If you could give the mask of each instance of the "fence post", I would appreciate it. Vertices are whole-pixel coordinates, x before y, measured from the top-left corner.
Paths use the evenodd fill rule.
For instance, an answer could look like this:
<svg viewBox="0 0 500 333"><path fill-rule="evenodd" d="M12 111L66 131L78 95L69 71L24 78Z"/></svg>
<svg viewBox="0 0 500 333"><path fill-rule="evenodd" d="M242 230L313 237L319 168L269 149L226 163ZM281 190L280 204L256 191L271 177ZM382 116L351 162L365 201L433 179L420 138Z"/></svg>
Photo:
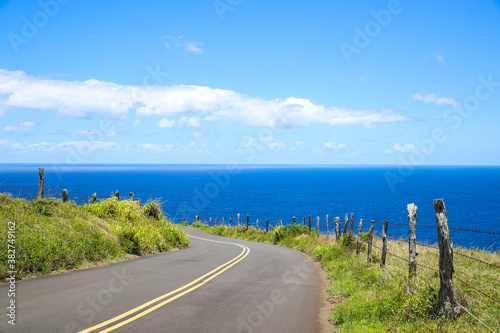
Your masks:
<svg viewBox="0 0 500 333"><path fill-rule="evenodd" d="M119 200L120 200L119 190L118 189L115 193L115 195L118 201Z"/></svg>
<svg viewBox="0 0 500 333"><path fill-rule="evenodd" d="M229 221L229 226L231 229L232 223L232 218L230 218Z"/></svg>
<svg viewBox="0 0 500 333"><path fill-rule="evenodd" d="M91 196L90 201L89 199L89 203L93 204L96 203L97 199L97 194L95 193L94 192Z"/></svg>
<svg viewBox="0 0 500 333"><path fill-rule="evenodd" d="M317 216L317 237L320 237L320 218L321 217Z"/></svg>
<svg viewBox="0 0 500 333"><path fill-rule="evenodd" d="M222 226L226 225L225 224L225 220L223 216L222 221Z"/></svg>
<svg viewBox="0 0 500 333"><path fill-rule="evenodd" d="M373 238L374 220L372 220L370 225L369 232L368 246L367 253L367 263L371 263L372 250Z"/></svg>
<svg viewBox="0 0 500 333"><path fill-rule="evenodd" d="M363 219L360 219L360 221L358 227L358 234L357 247L356 254L359 255L361 247L361 237L362 229ZM353 216L352 214L351 216Z"/></svg>
<svg viewBox="0 0 500 333"><path fill-rule="evenodd" d="M63 203L66 203L68 200L68 193L67 189L63 189L62 192L62 197Z"/></svg>
<svg viewBox="0 0 500 333"><path fill-rule="evenodd" d="M382 236L383 240L382 251L381 258L380 267L383 268L385 267L387 251L387 234L388 224L388 220L385 220L383 228Z"/></svg>
<svg viewBox="0 0 500 333"><path fill-rule="evenodd" d="M247 215L247 217L246 230L250 229L249 228L249 215Z"/></svg>
<svg viewBox="0 0 500 333"><path fill-rule="evenodd" d="M237 216L237 227L240 227L240 213L238 213Z"/></svg>
<svg viewBox="0 0 500 333"><path fill-rule="evenodd" d="M306 216L304 216L302 225L305 226Z"/></svg>
<svg viewBox="0 0 500 333"><path fill-rule="evenodd" d="M209 218L209 222L208 226L211 227L211 223L212 217Z"/></svg>
<svg viewBox="0 0 500 333"><path fill-rule="evenodd" d="M137 199L136 200L136 201L139 207L141 207L141 199L139 198Z"/></svg>
<svg viewBox="0 0 500 333"><path fill-rule="evenodd" d="M266 233L270 232L269 231L269 220L267 220L266 223Z"/></svg>
<svg viewBox="0 0 500 333"><path fill-rule="evenodd" d="M340 223L340 217L335 217L335 224L336 236L336 240L339 241L340 239L341 228Z"/></svg>
<svg viewBox="0 0 500 333"><path fill-rule="evenodd" d="M38 194L38 198L44 198L44 168L39 168L39 185Z"/></svg>
<svg viewBox="0 0 500 333"><path fill-rule="evenodd" d="M186 218L187 217L184 217L183 221L183 225L185 223L187 223Z"/></svg>
<svg viewBox="0 0 500 333"><path fill-rule="evenodd" d="M196 224L200 223L199 222L199 217L200 216L196 215Z"/></svg>
<svg viewBox="0 0 500 333"><path fill-rule="evenodd" d="M296 225L296 218L297 217L293 216L293 225Z"/></svg>
<svg viewBox="0 0 500 333"><path fill-rule="evenodd" d="M326 236L328 239L330 235L329 226L329 216L330 215L326 214Z"/></svg>
<svg viewBox="0 0 500 333"><path fill-rule="evenodd" d="M407 205L408 216L409 224L409 277L411 278L416 276L416 270L417 266L416 259L416 229L417 211L418 207L413 203Z"/></svg>
<svg viewBox="0 0 500 333"><path fill-rule="evenodd" d="M309 235L311 235L311 215L309 215L309 222L308 226L309 230Z"/></svg>
<svg viewBox="0 0 500 333"><path fill-rule="evenodd" d="M438 233L439 253L439 271L440 279L439 302L447 317L453 317L455 305L454 297L453 276L454 269L453 260L453 245L448 227L447 221L448 221L446 209L444 203L444 199L435 199L433 202L435 213Z"/></svg>
<svg viewBox="0 0 500 333"><path fill-rule="evenodd" d="M350 225L349 232L350 233L352 234L353 232L353 227L354 217L354 213L351 213Z"/></svg>
<svg viewBox="0 0 500 333"><path fill-rule="evenodd" d="M133 203L134 199L134 193L133 192L129 192L130 199Z"/></svg>
<svg viewBox="0 0 500 333"><path fill-rule="evenodd" d="M256 223L256 228L258 231L259 227L258 224L259 220L257 218Z"/></svg>
<svg viewBox="0 0 500 333"><path fill-rule="evenodd" d="M206 218L204 215L203 220L203 224L206 225Z"/></svg>
<svg viewBox="0 0 500 333"><path fill-rule="evenodd" d="M347 231L348 221L348 215L346 212L345 217L345 221L343 233L345 235Z"/></svg>
<svg viewBox="0 0 500 333"><path fill-rule="evenodd" d="M216 217L215 221L215 225L213 226L218 226L218 217Z"/></svg>

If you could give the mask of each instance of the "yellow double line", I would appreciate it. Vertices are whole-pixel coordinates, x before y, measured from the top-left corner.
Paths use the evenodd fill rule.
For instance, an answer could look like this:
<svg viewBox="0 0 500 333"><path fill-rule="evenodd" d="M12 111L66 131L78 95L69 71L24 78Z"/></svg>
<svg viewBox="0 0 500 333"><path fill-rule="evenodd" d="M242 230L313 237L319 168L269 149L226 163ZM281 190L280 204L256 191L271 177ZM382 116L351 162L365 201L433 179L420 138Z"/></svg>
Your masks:
<svg viewBox="0 0 500 333"><path fill-rule="evenodd" d="M241 253L236 257L211 271L195 280L175 290L156 298L133 309L111 319L79 332L80 333L88 333L117 322L116 324L103 330L99 331L101 333L110 332L131 322L136 320L169 303L197 289L224 272L244 259L249 254L250 250L249 248L241 244L211 240L192 236L189 237L211 242L221 243L235 245L243 249ZM135 315L124 320L121 320L132 315L135 314ZM151 306L156 303L158 304Z"/></svg>

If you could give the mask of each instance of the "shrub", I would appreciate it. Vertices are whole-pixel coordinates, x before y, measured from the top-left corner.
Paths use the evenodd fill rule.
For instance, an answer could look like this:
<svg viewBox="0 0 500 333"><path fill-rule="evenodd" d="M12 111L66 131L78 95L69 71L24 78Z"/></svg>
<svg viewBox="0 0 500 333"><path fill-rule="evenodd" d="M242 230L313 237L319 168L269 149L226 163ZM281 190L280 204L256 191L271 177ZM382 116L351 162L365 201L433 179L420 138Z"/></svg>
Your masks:
<svg viewBox="0 0 500 333"><path fill-rule="evenodd" d="M143 210L146 217L151 217L157 220L160 220L163 216L163 214L160 201L155 200L150 202L149 202L144 205Z"/></svg>

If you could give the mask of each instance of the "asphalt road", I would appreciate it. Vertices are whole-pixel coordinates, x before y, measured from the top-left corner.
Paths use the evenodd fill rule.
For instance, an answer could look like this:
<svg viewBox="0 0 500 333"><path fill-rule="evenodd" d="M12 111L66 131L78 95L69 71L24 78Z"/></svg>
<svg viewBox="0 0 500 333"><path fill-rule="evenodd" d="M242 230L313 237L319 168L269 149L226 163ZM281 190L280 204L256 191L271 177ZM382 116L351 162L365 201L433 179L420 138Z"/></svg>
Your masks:
<svg viewBox="0 0 500 333"><path fill-rule="evenodd" d="M192 246L183 250L150 256L96 268L25 280L16 282L16 326L9 325L7 316L3 315L0 322L0 330L7 332L201 332L239 332L243 333L266 332L308 333L325 331L324 321L319 315L323 299L321 278L317 267L304 255L296 251L272 245L219 237L188 229ZM6 309L9 284L1 284L0 289L1 308Z"/></svg>

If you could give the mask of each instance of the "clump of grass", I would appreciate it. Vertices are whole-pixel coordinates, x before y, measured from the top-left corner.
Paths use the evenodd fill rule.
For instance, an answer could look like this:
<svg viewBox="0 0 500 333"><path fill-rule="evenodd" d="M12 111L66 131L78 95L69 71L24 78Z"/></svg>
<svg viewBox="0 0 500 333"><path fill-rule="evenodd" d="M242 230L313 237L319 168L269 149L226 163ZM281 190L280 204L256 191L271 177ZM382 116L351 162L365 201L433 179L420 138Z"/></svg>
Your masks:
<svg viewBox="0 0 500 333"><path fill-rule="evenodd" d="M100 261L125 259L129 254L140 255L188 246L189 241L185 233L164 219L158 219L147 217L139 206L129 201L119 201L115 198L88 205L78 206L73 202L63 203L58 200L51 198L28 201L21 199L12 199L9 195L0 195L0 225L3 231L0 235L0 278L6 278L8 269L7 232L9 222L15 222L16 269L19 278L47 273L58 270L76 268Z"/></svg>
<svg viewBox="0 0 500 333"><path fill-rule="evenodd" d="M163 216L163 212L162 210L160 201L156 200L148 202L144 205L144 206L143 210L145 215L148 217L151 217L157 220L160 220Z"/></svg>

